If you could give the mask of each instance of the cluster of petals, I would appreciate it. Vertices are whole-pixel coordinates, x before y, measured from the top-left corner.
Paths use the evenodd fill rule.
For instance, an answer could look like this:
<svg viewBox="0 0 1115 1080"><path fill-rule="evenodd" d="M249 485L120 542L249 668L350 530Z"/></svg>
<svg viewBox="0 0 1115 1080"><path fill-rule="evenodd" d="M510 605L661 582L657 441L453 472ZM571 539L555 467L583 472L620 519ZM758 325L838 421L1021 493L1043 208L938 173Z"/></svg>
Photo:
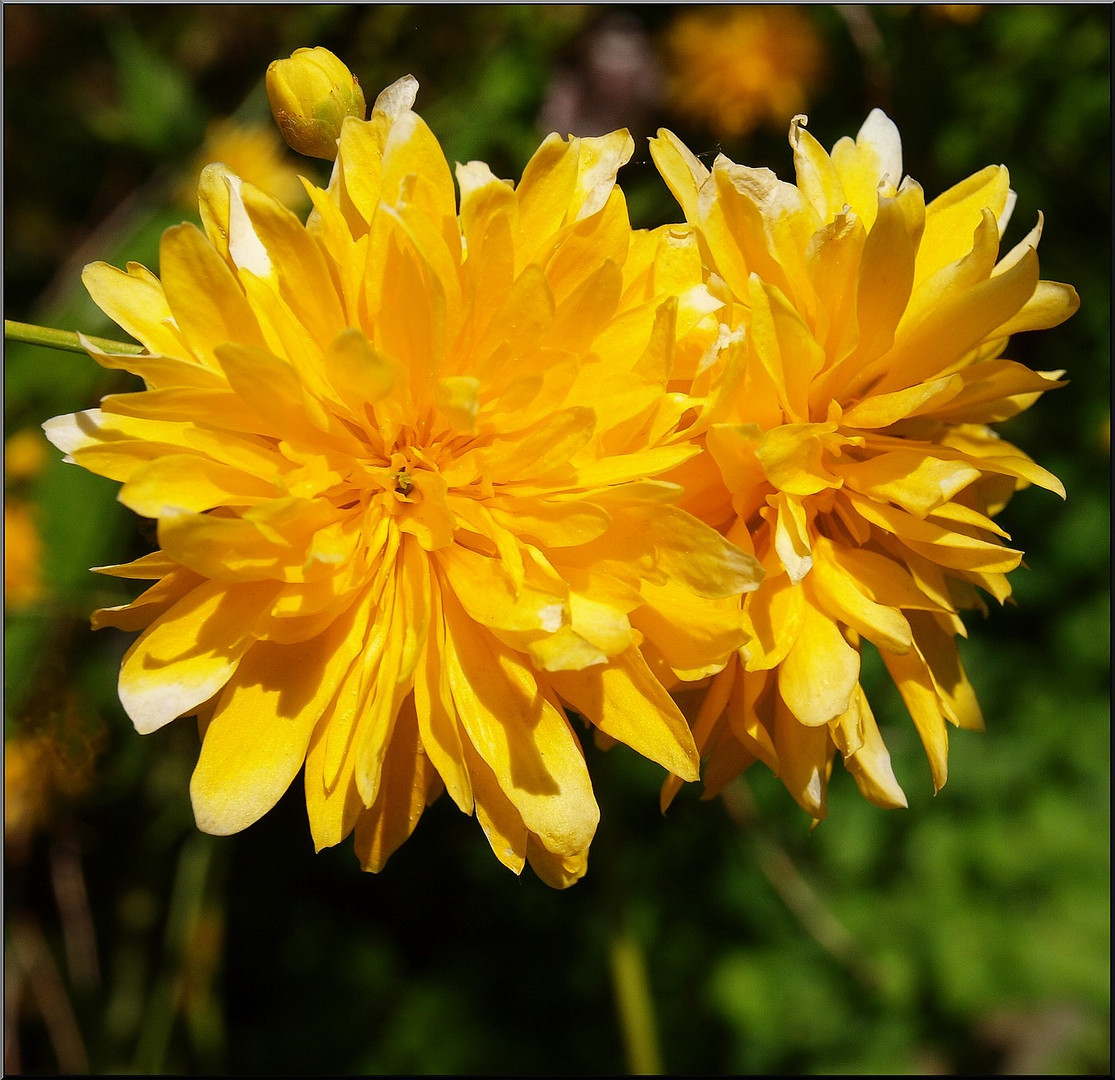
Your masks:
<svg viewBox="0 0 1115 1080"><path fill-rule="evenodd" d="M790 131L797 183L718 157L710 171L668 130L652 141L652 155L700 242L709 290L722 301L719 355L690 389L700 398L706 453L684 466L688 509L758 557L766 573L761 587L743 599L747 642L708 686L691 720L710 794L758 760L770 767L809 815L825 817L827 784L837 750L865 797L884 808L907 804L860 681L862 642L877 648L914 721L938 790L947 777L948 725L979 729L982 716L956 649L963 609L983 609L982 592L1002 602L1011 594L1006 576L1022 559L993 519L1015 490L1033 483L1064 495L1060 482L990 428L1029 407L1062 373L1037 373L1003 355L1012 334L1055 326L1073 313L1079 303L1072 287L1039 279L1037 251L1042 222L1001 258L1000 242L1014 203L1005 167L990 165L926 204L920 185L902 174L902 147L895 124L875 109L854 139L842 138L828 154L796 117ZM662 793L666 803L679 786L670 778Z"/></svg>
<svg viewBox="0 0 1115 1080"><path fill-rule="evenodd" d="M134 602L95 613L94 624L140 632L121 664L119 696L138 731L151 732L182 716L197 716L203 740L190 791L199 827L216 835L236 832L259 820L303 772L310 830L319 850L352 834L363 866L378 871L443 790L465 813L475 813L497 858L517 873L527 861L546 882L561 887L581 877L599 814L572 714L662 766L680 782L698 779L699 753L688 722L666 687L716 675L746 642L741 600L763 577L757 558L679 506L685 491L672 477L706 451L698 432L703 406L680 387L719 356L720 299L707 286L696 233L685 227L632 231L615 173L634 150L626 131L598 138L546 138L515 186L473 161L452 172L434 136L412 108L418 85L407 77L381 93L368 119L345 119L328 189L304 183L313 207L306 222L219 163L206 168L198 188L202 225L170 228L160 243L160 278L137 264L88 266L83 280L98 306L145 347L139 356L88 350L103 365L140 375L146 389L106 397L98 408L48 421L47 435L73 462L122 483L120 501L157 525L158 551L100 572L150 582Z"/></svg>

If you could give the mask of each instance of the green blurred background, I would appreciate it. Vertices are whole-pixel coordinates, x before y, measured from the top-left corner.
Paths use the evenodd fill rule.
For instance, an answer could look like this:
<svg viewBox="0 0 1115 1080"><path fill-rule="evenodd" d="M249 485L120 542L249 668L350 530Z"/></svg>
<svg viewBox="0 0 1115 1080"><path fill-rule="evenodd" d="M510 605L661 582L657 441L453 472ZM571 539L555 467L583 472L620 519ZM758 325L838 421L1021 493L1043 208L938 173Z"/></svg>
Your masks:
<svg viewBox="0 0 1115 1080"><path fill-rule="evenodd" d="M753 25L681 29L679 21L716 12L691 6L5 5L5 317L110 336L115 332L80 291L80 266L96 259L156 267L159 232L194 213L179 195L214 119L270 124L261 79L269 61L308 44L329 46L357 73L369 97L408 71L422 84L417 106L454 162L478 158L514 178L548 129L592 134L628 125L639 148L620 176L637 226L678 218L646 152L645 136L667 125L710 162L715 152L792 177L787 122L801 108L823 145L855 132L871 107L883 106L902 131L906 168L932 196L991 162L1008 165L1019 200L1006 242L1017 242L1043 211L1042 276L1075 284L1083 309L1064 327L1014 340L1008 354L1040 370L1066 369L1069 382L1003 431L1066 482L1067 502L1035 488L1018 494L1001 520L1028 557L1013 579L1018 603L974 619L963 651L988 721L987 733L954 732L949 785L936 798L914 730L896 695L868 664L869 689L911 806L889 814L865 803L837 765L827 820L815 830L772 776L755 771L713 803L687 789L664 818L656 808L661 772L625 749L587 750L603 815L586 879L563 894L500 867L475 824L442 798L380 876L361 874L349 844L314 855L299 782L269 816L238 837L217 839L196 832L186 794L198 736L188 720L141 739L115 701L115 675L129 635L88 631L90 610L130 599L127 585L86 571L151 549L153 531L114 502L115 485L64 464L36 435L42 421L133 385L81 356L15 345L5 346L5 1071L31 1073L615 1073L633 1069L617 1007L617 973L643 970L667 1073L1109 1073L1110 6L816 6ZM755 93L781 86L768 116ZM323 163L292 162L322 182Z"/></svg>

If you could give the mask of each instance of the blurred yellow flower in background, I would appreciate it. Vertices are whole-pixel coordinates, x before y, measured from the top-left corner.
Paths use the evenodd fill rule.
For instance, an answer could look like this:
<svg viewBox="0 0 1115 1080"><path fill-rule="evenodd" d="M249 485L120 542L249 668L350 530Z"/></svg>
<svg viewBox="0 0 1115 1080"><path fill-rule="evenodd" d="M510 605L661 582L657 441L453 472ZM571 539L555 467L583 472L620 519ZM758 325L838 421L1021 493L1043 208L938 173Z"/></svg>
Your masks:
<svg viewBox="0 0 1115 1080"><path fill-rule="evenodd" d="M4 829L7 858L19 862L27 853L35 831L48 827L60 799L73 799L88 789L93 778L95 760L102 746L104 733L99 718L92 713L78 691L70 689L61 693L59 700L43 707L32 726L14 725L14 733L6 735L4 745Z"/></svg>
<svg viewBox="0 0 1115 1080"><path fill-rule="evenodd" d="M134 603L96 613L94 625L142 631L121 665L120 698L139 731L151 732L180 716L198 715L204 739L190 790L199 827L216 835L240 831L271 809L303 767L311 832L318 849L354 835L364 868L378 870L444 788L465 813L475 812L498 859L517 873L527 860L550 885L565 886L582 876L599 813L568 707L684 780L697 779L698 757L687 722L662 683L714 674L744 641L739 596L762 576L756 561L675 505L682 490L658 477L700 453L685 431L691 401L666 389L675 371L694 371L721 306L704 285L695 238L671 229L633 233L615 175L634 149L628 134L543 142L515 188L475 161L457 167L459 214L450 170L435 137L412 109L418 84L407 76L380 94L369 121L346 119L328 191L315 189L309 226L221 164L206 169L199 188L204 233L187 224L166 231L160 248L161 281L141 267L88 266L83 279L98 305L148 349L144 356L90 353L103 364L140 374L148 389L104 398L101 408L47 422L48 436L73 462L123 483L121 502L158 523L159 551L103 572L155 582Z"/></svg>
<svg viewBox="0 0 1115 1080"><path fill-rule="evenodd" d="M24 429L7 438L4 445L4 471L6 487L4 505L4 607L16 610L30 608L40 601L43 595L42 564L43 546L33 503L17 493L19 485L34 479L45 465L48 445L38 430ZM14 488L11 493L7 489L10 484Z"/></svg>
<svg viewBox="0 0 1115 1080"><path fill-rule="evenodd" d="M43 596L42 569L42 543L33 506L25 501L14 497L5 496L4 507L4 601L6 609L24 609L34 606Z"/></svg>
<svg viewBox="0 0 1115 1080"><path fill-rule="evenodd" d="M670 99L680 115L707 126L712 132L725 137L741 137L762 126L782 127L792 115L804 109L824 67L824 47L808 14L793 7L765 5L742 5L722 7L701 7L678 15L667 29L664 47L670 78Z"/></svg>
<svg viewBox="0 0 1115 1080"><path fill-rule="evenodd" d="M1042 223L1002 258L998 247L1015 200L1004 166L989 166L926 205L920 185L902 173L902 146L895 124L875 109L854 139L843 138L828 155L797 116L789 129L798 183L718 157L710 173L669 131L651 142L655 160L708 253L709 286L725 301L723 346L704 393L708 453L685 506L743 546L749 534L768 576L744 601L749 640L736 663L715 677L694 722L696 742L708 761L703 778L712 792L757 759L769 765L807 812L821 819L834 752L839 750L865 796L882 806L906 805L860 681L861 641L875 645L913 717L939 789L947 777L947 725L981 728L981 713L956 651L961 609L984 609L980 590L1003 602L1012 592L1006 576L1022 559L993 518L1016 490L1034 483L1064 496L1060 482L987 426L1021 413L1056 382L1060 372L1036 373L1002 355L1011 334L1058 325L1079 306L1072 287L1039 279L1037 249Z"/></svg>
<svg viewBox="0 0 1115 1080"><path fill-rule="evenodd" d="M48 741L40 736L19 736L4 739L4 830L6 843L10 849L26 850L33 833L44 824L49 815L51 791L51 753Z"/></svg>
<svg viewBox="0 0 1115 1080"><path fill-rule="evenodd" d="M925 11L930 17L962 25L970 25L980 18L984 5L980 4L928 4L923 6Z"/></svg>
<svg viewBox="0 0 1115 1080"><path fill-rule="evenodd" d="M216 120L207 128L204 142L189 173L178 187L177 200L184 205L196 205L199 178L205 167L214 162L222 162L232 172L288 207L301 209L310 201L300 180L296 160L292 160L284 142L270 125L243 123L233 119Z"/></svg>
<svg viewBox="0 0 1115 1080"><path fill-rule="evenodd" d="M17 482L34 479L46 465L49 446L39 429L26 428L12 435L4 441L4 473L6 481Z"/></svg>

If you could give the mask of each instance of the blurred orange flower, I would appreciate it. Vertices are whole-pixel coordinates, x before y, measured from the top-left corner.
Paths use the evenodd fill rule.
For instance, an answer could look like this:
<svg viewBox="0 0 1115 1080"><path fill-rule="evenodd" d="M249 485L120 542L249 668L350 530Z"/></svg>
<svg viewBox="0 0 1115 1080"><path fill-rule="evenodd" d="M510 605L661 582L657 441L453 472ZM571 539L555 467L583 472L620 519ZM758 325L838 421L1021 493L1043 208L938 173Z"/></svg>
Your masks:
<svg viewBox="0 0 1115 1080"><path fill-rule="evenodd" d="M40 599L43 591L41 573L42 544L35 516L35 508L24 498L6 493L4 511L4 574L5 608L20 609L30 607ZM4 443L4 472L6 484L19 484L33 479L42 469L47 459L47 442L39 431L26 429L10 436Z"/></svg>
<svg viewBox="0 0 1115 1080"><path fill-rule="evenodd" d="M49 812L50 788L49 775L51 767L48 741L39 736L18 736L4 741L4 828L5 840L9 848L24 849L33 833L46 819Z"/></svg>
<svg viewBox="0 0 1115 1080"><path fill-rule="evenodd" d="M924 6L926 13L934 18L963 25L971 24L979 19L984 5L978 4L933 4Z"/></svg>
<svg viewBox="0 0 1115 1080"><path fill-rule="evenodd" d="M42 544L34 515L34 508L22 500L6 497L4 507L4 601L6 609L22 609L34 605L42 596L41 560Z"/></svg>
<svg viewBox="0 0 1115 1080"><path fill-rule="evenodd" d="M4 833L7 859L17 862L23 857L34 833L48 825L59 798L74 798L88 789L92 780L94 763L103 743L104 734L99 717L90 710L80 695L71 689L45 707L31 725L4 739Z"/></svg>
<svg viewBox="0 0 1115 1080"><path fill-rule="evenodd" d="M46 463L48 455L48 444L40 431L33 429L25 429L9 437L4 443L4 469L5 479L11 481L20 481L33 479L42 469Z"/></svg>
<svg viewBox="0 0 1115 1080"><path fill-rule="evenodd" d="M664 48L670 72L670 96L678 112L723 136L740 137L767 123L779 128L805 107L809 93L823 71L823 46L808 15L790 7L743 6L723 8L703 8L680 15L669 28Z"/></svg>

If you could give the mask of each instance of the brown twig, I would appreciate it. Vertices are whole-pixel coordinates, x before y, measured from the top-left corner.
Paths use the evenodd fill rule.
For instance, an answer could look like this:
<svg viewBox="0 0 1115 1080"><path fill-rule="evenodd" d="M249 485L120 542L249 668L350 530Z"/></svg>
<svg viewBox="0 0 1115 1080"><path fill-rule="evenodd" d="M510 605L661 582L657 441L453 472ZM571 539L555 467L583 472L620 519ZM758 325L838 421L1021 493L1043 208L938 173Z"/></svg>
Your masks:
<svg viewBox="0 0 1115 1080"><path fill-rule="evenodd" d="M866 989L877 993L883 985L883 975L873 957L830 910L787 852L761 823L747 787L741 779L723 789L722 797L729 815L745 834L759 868L779 897L809 935Z"/></svg>
<svg viewBox="0 0 1115 1080"><path fill-rule="evenodd" d="M10 927L10 946L7 959L10 966L16 966L25 978L47 1029L60 1073L70 1075L88 1072L87 1053L70 999L57 966L38 924L29 915L20 915L13 920Z"/></svg>

